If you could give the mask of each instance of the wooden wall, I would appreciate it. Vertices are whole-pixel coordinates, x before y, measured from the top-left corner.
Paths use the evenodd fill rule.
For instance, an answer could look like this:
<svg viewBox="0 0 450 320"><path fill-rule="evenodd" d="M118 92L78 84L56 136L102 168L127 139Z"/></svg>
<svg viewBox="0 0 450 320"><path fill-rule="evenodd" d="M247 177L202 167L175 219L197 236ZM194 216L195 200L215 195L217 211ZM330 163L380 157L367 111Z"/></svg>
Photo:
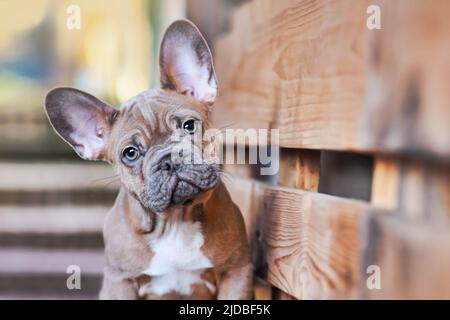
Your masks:
<svg viewBox="0 0 450 320"><path fill-rule="evenodd" d="M450 1L436 0L431 3L419 0L253 0L239 7L232 16L231 30L215 43L215 61L220 89L218 102L212 115L216 127L239 128L276 128L280 130L280 168L275 185L266 184L256 171L233 165L225 166L231 177L225 181L245 217L253 251L257 276L276 288L274 297L306 299L450 298L450 134L447 127L450 119L450 42L448 38L450 31ZM381 30L369 30L366 25L368 5L377 4L381 10ZM373 266L380 269L381 289L370 289L367 284ZM330 153L337 161L335 166L327 165Z"/></svg>

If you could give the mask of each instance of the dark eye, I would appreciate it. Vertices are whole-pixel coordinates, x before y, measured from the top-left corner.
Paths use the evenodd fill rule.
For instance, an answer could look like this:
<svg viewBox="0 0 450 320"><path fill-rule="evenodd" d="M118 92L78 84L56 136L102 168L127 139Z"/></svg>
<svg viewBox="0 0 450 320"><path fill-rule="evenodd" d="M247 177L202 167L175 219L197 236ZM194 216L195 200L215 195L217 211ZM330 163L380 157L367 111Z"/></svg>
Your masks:
<svg viewBox="0 0 450 320"><path fill-rule="evenodd" d="M140 154L138 149L134 147L128 147L124 149L122 154L125 159L129 161L134 161L138 158Z"/></svg>
<svg viewBox="0 0 450 320"><path fill-rule="evenodd" d="M191 134L195 133L196 129L196 125L195 120L191 119L184 122L182 127L183 127L184 130Z"/></svg>

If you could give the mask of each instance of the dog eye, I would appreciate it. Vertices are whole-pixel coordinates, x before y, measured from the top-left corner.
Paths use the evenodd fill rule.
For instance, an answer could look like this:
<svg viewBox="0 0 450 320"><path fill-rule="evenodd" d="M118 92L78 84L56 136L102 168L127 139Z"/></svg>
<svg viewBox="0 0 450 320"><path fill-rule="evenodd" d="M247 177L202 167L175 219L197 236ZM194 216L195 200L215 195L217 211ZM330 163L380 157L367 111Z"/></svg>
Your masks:
<svg viewBox="0 0 450 320"><path fill-rule="evenodd" d="M196 130L196 125L195 120L191 119L184 122L182 128L190 134L194 134Z"/></svg>
<svg viewBox="0 0 450 320"><path fill-rule="evenodd" d="M138 158L140 154L138 149L134 147L128 147L124 149L122 154L125 159L129 161L134 161Z"/></svg>

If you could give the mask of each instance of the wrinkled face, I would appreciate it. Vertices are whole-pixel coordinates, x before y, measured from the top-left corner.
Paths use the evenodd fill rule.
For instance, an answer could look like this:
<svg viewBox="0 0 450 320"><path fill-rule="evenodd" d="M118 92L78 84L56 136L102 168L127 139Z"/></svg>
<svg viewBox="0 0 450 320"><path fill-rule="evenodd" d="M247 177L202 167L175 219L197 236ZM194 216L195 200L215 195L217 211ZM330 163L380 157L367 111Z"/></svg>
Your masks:
<svg viewBox="0 0 450 320"><path fill-rule="evenodd" d="M210 51L205 41L196 27L185 19L174 22L167 30L162 41L160 51L161 89L150 90L140 94L126 102L119 110L112 107L89 94L73 88L57 88L50 91L45 98L45 106L48 117L55 130L82 158L90 160L104 160L113 164L120 175L123 187L145 207L159 213L163 212L171 206L186 205L204 200L219 181L218 167L211 157L210 141L203 139L202 133L209 127L207 115L215 100L217 92L217 84Z"/></svg>
<svg viewBox="0 0 450 320"><path fill-rule="evenodd" d="M159 90L144 93L132 99L123 106L116 118L111 134L112 139L108 148L109 156L121 177L122 185L144 206L156 212L162 212L171 206L191 204L207 191L215 187L219 180L218 167L210 158L203 156L203 150L211 150L208 142L201 138L203 130L209 128L204 107L193 100Z"/></svg>

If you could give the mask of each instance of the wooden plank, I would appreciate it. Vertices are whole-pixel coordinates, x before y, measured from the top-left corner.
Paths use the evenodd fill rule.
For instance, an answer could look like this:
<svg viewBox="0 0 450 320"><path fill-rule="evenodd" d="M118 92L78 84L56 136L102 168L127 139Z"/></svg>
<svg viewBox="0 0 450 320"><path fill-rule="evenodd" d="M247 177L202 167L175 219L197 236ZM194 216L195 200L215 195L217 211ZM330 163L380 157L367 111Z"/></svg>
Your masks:
<svg viewBox="0 0 450 320"><path fill-rule="evenodd" d="M372 181L372 188L371 201L374 205L382 207L386 209L397 209L399 205L399 194L400 172L399 161L392 157L386 156L376 156L374 162L374 169Z"/></svg>
<svg viewBox="0 0 450 320"><path fill-rule="evenodd" d="M450 193L450 168L445 164L421 160L395 157L396 156L379 156L375 159L374 174L372 188L372 198L371 202L376 206L381 208L390 210L410 220L425 221L433 220L436 221L446 221L450 215L450 201L448 196Z"/></svg>
<svg viewBox="0 0 450 320"><path fill-rule="evenodd" d="M445 40L450 31L450 21L446 15L450 8L450 2L443 0L434 1L432 6L420 0L379 1L326 0L320 1L260 0L246 3L234 13L231 32L216 43L215 58L221 91L213 115L215 125L245 128L279 128L281 147L358 151L380 150L403 153L424 153L448 159L450 155L450 136L446 127L450 114L450 91L446 88L450 66L450 43ZM366 26L367 7L373 4L381 5L382 30L368 30Z"/></svg>
<svg viewBox="0 0 450 320"><path fill-rule="evenodd" d="M435 217L441 218L446 222L450 216L450 167L442 165L434 167L434 172L431 176L430 180L428 180L428 189L427 191L428 201L426 204L426 210L430 210L434 213Z"/></svg>
<svg viewBox="0 0 450 320"><path fill-rule="evenodd" d="M357 296L360 272L360 243L359 238L361 217L365 206L362 202L343 199L295 189L267 186L251 180L236 180L233 185L228 185L231 195L244 214L254 254L253 260L258 273L270 283L298 299L350 298ZM243 199L250 196L250 200Z"/></svg>
<svg viewBox="0 0 450 320"><path fill-rule="evenodd" d="M449 198L450 190L450 167L443 164L432 163L415 160L402 160L401 173L399 191L399 211L405 216L412 220L422 221L433 220L446 222L450 216L450 202Z"/></svg>
<svg viewBox="0 0 450 320"><path fill-rule="evenodd" d="M237 127L252 128L280 128L280 144L287 147L351 149L359 147L356 133L359 129L363 89L363 72L365 57L364 48L366 11L369 1L330 0L318 1L263 0L249 2L237 10L234 16L231 33L224 37L216 43L215 53L216 69L221 86L221 90L214 116L215 123L220 126L233 124Z"/></svg>
<svg viewBox="0 0 450 320"><path fill-rule="evenodd" d="M368 243L366 249L364 264L364 271L370 266L375 266L379 268L380 282L381 288L367 289L365 280L360 283L365 293L364 298L371 299L450 299L450 281L448 276L450 268L450 230L448 224L428 224L409 222L397 216L370 209L367 216L371 217L368 227Z"/></svg>
<svg viewBox="0 0 450 320"><path fill-rule="evenodd" d="M450 32L450 21L448 17L450 2L445 0L435 0L432 5L420 0L401 0L397 1L377 0L372 3L380 6L382 15L382 29L369 33L368 42L370 57L367 61L366 86L366 93L364 109L364 121L363 144L368 148L388 150L395 152L401 150L408 153L429 153L447 158L450 156L450 135L448 131L448 120L450 116L450 92L448 88L450 65L450 42L445 40Z"/></svg>
<svg viewBox="0 0 450 320"><path fill-rule="evenodd" d="M258 277L255 277L254 282L254 299L257 300L270 300L272 299L272 295L271 286L265 281Z"/></svg>
<svg viewBox="0 0 450 320"><path fill-rule="evenodd" d="M427 213L425 210L426 192L427 184L425 174L425 166L417 161L403 161L401 168L401 176L399 190L399 211L410 219L414 220L418 220L424 217Z"/></svg>
<svg viewBox="0 0 450 320"><path fill-rule="evenodd" d="M241 208L250 228L249 233L252 240L255 267L259 275L276 287L298 299L361 298L375 299L380 298L410 299L423 298L450 298L450 281L447 281L450 264L450 226L447 220L445 223L435 221L426 223L406 219L401 215L379 209L364 203L295 189L267 186L252 180L237 180L229 187L233 198ZM379 266L381 271L381 290L369 290L367 284L370 275L367 271L368 266ZM251 199L243 201L247 196Z"/></svg>
<svg viewBox="0 0 450 320"><path fill-rule="evenodd" d="M318 192L319 183L320 161L321 152L317 150L310 150L304 149L300 150L296 149L281 149L278 179L278 184L285 187L295 188L310 191ZM296 298L275 287L272 287L272 299L277 300L293 300Z"/></svg>
<svg viewBox="0 0 450 320"><path fill-rule="evenodd" d="M357 286L359 279L359 256L360 252L359 225L364 205L362 203L291 189L267 188L264 194L264 209L262 218L262 236L266 251L266 258L268 262L268 281L288 293L300 299L351 298L357 294Z"/></svg>
<svg viewBox="0 0 450 320"><path fill-rule="evenodd" d="M362 130L360 117L364 85L363 77L366 55L364 43L367 30L365 25L367 8L369 1L299 1L285 12L294 12L298 15L293 16L293 24L282 30L278 46L281 47L273 68L280 80L277 90L277 112L274 127L280 128L280 145L287 147L300 147L304 148L350 150L361 148L357 132Z"/></svg>
<svg viewBox="0 0 450 320"><path fill-rule="evenodd" d="M310 191L318 191L319 183L320 161L320 151L314 150L281 149L278 180L278 184L285 187L295 188Z"/></svg>

